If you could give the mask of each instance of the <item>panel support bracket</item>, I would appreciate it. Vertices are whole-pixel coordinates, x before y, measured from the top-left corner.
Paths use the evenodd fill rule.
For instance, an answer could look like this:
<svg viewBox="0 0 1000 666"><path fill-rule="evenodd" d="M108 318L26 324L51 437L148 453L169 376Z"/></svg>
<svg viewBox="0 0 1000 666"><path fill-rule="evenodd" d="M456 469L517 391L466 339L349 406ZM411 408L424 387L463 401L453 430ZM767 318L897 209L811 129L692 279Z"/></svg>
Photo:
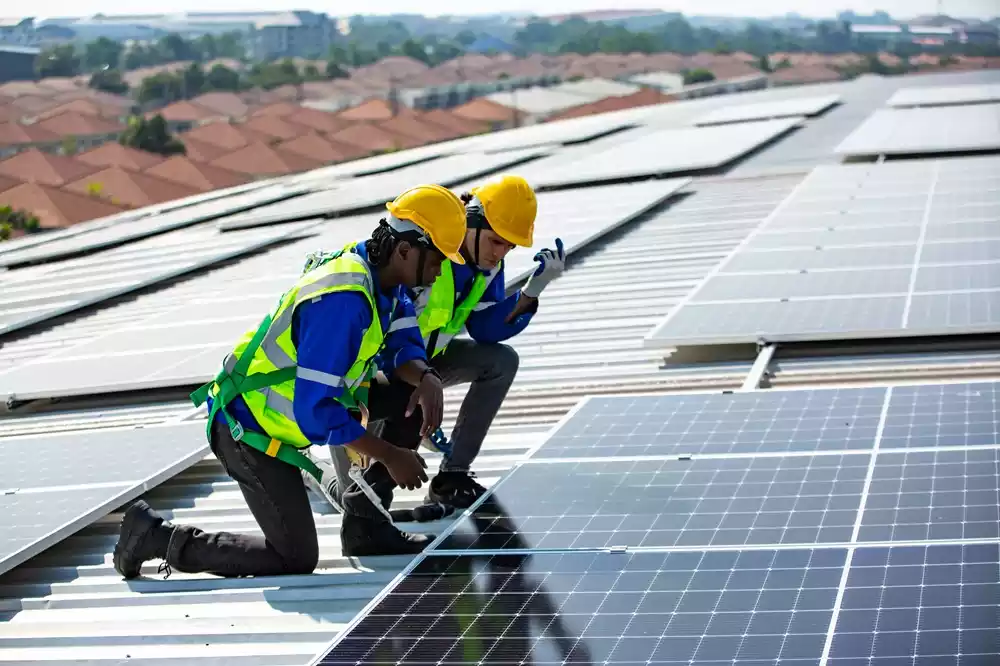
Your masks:
<svg viewBox="0 0 1000 666"><path fill-rule="evenodd" d="M776 343L767 343L761 340L758 344L758 351L757 356L748 374L739 390L741 392L748 392L758 390L761 382L767 374L768 368L777 348Z"/></svg>

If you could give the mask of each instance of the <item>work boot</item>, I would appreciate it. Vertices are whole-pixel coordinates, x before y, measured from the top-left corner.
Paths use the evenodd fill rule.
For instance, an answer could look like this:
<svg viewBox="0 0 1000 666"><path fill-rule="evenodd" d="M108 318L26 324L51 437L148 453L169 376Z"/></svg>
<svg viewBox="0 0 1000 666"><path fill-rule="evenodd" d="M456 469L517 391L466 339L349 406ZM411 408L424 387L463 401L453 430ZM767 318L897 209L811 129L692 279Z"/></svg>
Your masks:
<svg viewBox="0 0 1000 666"><path fill-rule="evenodd" d="M172 525L159 515L143 500L137 500L127 508L121 523L120 534L113 553L114 569L126 579L133 579L139 576L142 565L147 561L165 558L170 536Z"/></svg>
<svg viewBox="0 0 1000 666"><path fill-rule="evenodd" d="M439 472L431 481L429 488L427 502L451 506L461 510L467 509L486 492L486 488L476 481L474 473L460 470L448 470Z"/></svg>
<svg viewBox="0 0 1000 666"><path fill-rule="evenodd" d="M349 514L344 514L341 530L342 553L346 556L353 557L364 556L419 554L430 542L428 535L402 532L388 521L371 519Z"/></svg>

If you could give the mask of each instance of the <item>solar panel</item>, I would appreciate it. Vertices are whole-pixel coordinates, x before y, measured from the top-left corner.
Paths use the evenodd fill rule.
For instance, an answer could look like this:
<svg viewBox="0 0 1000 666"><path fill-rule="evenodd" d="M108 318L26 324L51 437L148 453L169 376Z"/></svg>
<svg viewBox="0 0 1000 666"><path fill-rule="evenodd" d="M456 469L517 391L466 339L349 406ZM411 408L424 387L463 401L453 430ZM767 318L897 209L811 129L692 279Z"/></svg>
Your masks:
<svg viewBox="0 0 1000 666"><path fill-rule="evenodd" d="M102 253L56 264L45 265L12 271L0 277L1 294L0 301L0 335L14 331L211 265L258 250L293 237L307 228L301 224L281 231L267 230L224 236L211 229L193 230L174 237L157 237Z"/></svg>
<svg viewBox="0 0 1000 666"><path fill-rule="evenodd" d="M632 132L633 138L617 141L608 148L588 154L584 161L575 155L557 155L537 161L521 169L520 173L535 187L545 188L593 183L627 178L650 177L662 174L677 173L720 167L730 162L793 129L801 121L800 117L733 125L672 129L644 132Z"/></svg>
<svg viewBox="0 0 1000 666"><path fill-rule="evenodd" d="M247 261L212 276L213 288L207 288L182 306L170 308L153 317L147 317L102 336L17 366L0 375L0 395L14 395L19 401L45 397L81 395L199 384L214 376L221 360L245 331L255 326L300 273L306 253L316 250L335 250L368 237L377 223L377 215L332 219L308 230L320 232L318 236L296 243L269 256ZM535 231L536 249L517 249L509 255L504 276L512 283L527 276L536 267L532 255L543 246L553 247L553 238L562 237L571 254L596 237L609 232L669 198L686 180L663 181L611 186L570 193L541 193L538 198L539 216ZM286 224L278 228L257 230L256 234L288 236ZM239 287L241 297L233 299L232 290ZM218 234L224 239L237 234Z"/></svg>
<svg viewBox="0 0 1000 666"><path fill-rule="evenodd" d="M981 104L979 105L877 110L835 148L835 154L849 156L867 156L995 150L1000 147L1000 104Z"/></svg>
<svg viewBox="0 0 1000 666"><path fill-rule="evenodd" d="M219 228L226 231L306 219L312 219L352 213L383 206L408 188L423 183L432 183L449 187L464 181L481 177L493 172L545 154L543 149L527 149L495 154L472 153L445 157L380 174L356 178L346 181L323 182L319 179L305 180L315 188L327 188L293 200L257 208L249 212L225 218L219 224Z"/></svg>
<svg viewBox="0 0 1000 666"><path fill-rule="evenodd" d="M958 105L1000 101L1000 84L984 84L980 85L966 85L931 87L921 87L903 88L896 91L885 104L891 107L905 107Z"/></svg>
<svg viewBox="0 0 1000 666"><path fill-rule="evenodd" d="M190 226L265 205L294 198L310 191L308 187L276 185L222 198L214 197L196 205L182 205L170 208L167 212L128 222L126 226L115 224L86 233L46 243L41 246L8 253L0 256L0 267L14 268L33 264L50 262L125 244L155 235Z"/></svg>
<svg viewBox="0 0 1000 666"><path fill-rule="evenodd" d="M650 347L751 343L763 340L778 342L924 336L991 332L1000 330L1000 236L990 221L1000 214L1000 157L819 167L813 170L785 200L672 311L645 339ZM980 192L984 197L966 197L968 190Z"/></svg>
<svg viewBox="0 0 1000 666"><path fill-rule="evenodd" d="M4 462L0 483L4 491L0 495L0 573L5 572L98 519L203 458L209 449L201 422L139 428L20 437L5 439L0 449Z"/></svg>
<svg viewBox="0 0 1000 666"><path fill-rule="evenodd" d="M470 138L468 144L463 146L464 150L489 152L513 150L533 147L567 145L583 143L635 126L635 122L624 114L599 114L594 115L527 126L492 133Z"/></svg>
<svg viewBox="0 0 1000 666"><path fill-rule="evenodd" d="M724 107L707 113L695 119L693 124L697 126L703 126L748 121L803 116L815 116L827 110L841 99L841 95L827 95L772 102L765 102Z"/></svg>

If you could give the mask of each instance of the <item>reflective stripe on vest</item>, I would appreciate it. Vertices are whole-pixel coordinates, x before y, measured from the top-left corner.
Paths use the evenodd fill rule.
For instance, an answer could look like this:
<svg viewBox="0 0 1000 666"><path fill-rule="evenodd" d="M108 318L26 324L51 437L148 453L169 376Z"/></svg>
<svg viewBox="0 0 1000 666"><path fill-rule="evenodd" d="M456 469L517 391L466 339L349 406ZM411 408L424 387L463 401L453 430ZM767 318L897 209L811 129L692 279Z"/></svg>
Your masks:
<svg viewBox="0 0 1000 666"><path fill-rule="evenodd" d="M337 401L349 408L355 408L360 404L366 404L369 384L374 368L374 358L381 349L384 337L374 295L375 284L367 263L359 255L345 252L305 272L293 287L283 294L264 337L247 370L247 377L286 368L296 367L296 377L344 389ZM327 294L350 291L364 295L372 310L372 321L363 336L358 355L345 377L297 367L297 352L292 339L292 323L295 310L301 304ZM298 447L306 447L312 444L296 424L293 406L294 402L295 378L243 394L243 398L253 416L268 435L282 442ZM228 368L234 366L253 336L252 331L245 334L223 365Z"/></svg>
<svg viewBox="0 0 1000 666"><path fill-rule="evenodd" d="M456 305L457 296L451 261L442 262L441 273L429 289L425 289L414 304L418 311L418 323L425 346L431 347L433 333L437 330L437 335L433 342L433 349L428 349L432 357L444 352L452 339L462 332L469 316L476 308L486 290L499 273L503 265L502 261L495 269L486 274L477 272L469 292L461 302Z"/></svg>

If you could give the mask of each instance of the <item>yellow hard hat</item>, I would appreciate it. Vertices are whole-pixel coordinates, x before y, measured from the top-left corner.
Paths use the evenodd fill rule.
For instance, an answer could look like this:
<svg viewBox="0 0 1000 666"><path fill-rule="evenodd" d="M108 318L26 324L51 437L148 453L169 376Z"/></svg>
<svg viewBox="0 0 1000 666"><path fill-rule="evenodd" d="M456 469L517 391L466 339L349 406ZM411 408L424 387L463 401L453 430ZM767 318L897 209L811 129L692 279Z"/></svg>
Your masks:
<svg viewBox="0 0 1000 666"><path fill-rule="evenodd" d="M419 185L403 192L393 201L386 204L388 211L397 219L410 221L417 226L429 237L432 244L450 260L458 265L466 263L459 253L466 231L466 223L464 206L460 198L452 191L439 185Z"/></svg>
<svg viewBox="0 0 1000 666"><path fill-rule="evenodd" d="M533 243L533 232L537 209L537 200L533 189L523 177L515 175L502 175L470 191L481 202L486 220L493 231L509 242L519 246L530 247Z"/></svg>

